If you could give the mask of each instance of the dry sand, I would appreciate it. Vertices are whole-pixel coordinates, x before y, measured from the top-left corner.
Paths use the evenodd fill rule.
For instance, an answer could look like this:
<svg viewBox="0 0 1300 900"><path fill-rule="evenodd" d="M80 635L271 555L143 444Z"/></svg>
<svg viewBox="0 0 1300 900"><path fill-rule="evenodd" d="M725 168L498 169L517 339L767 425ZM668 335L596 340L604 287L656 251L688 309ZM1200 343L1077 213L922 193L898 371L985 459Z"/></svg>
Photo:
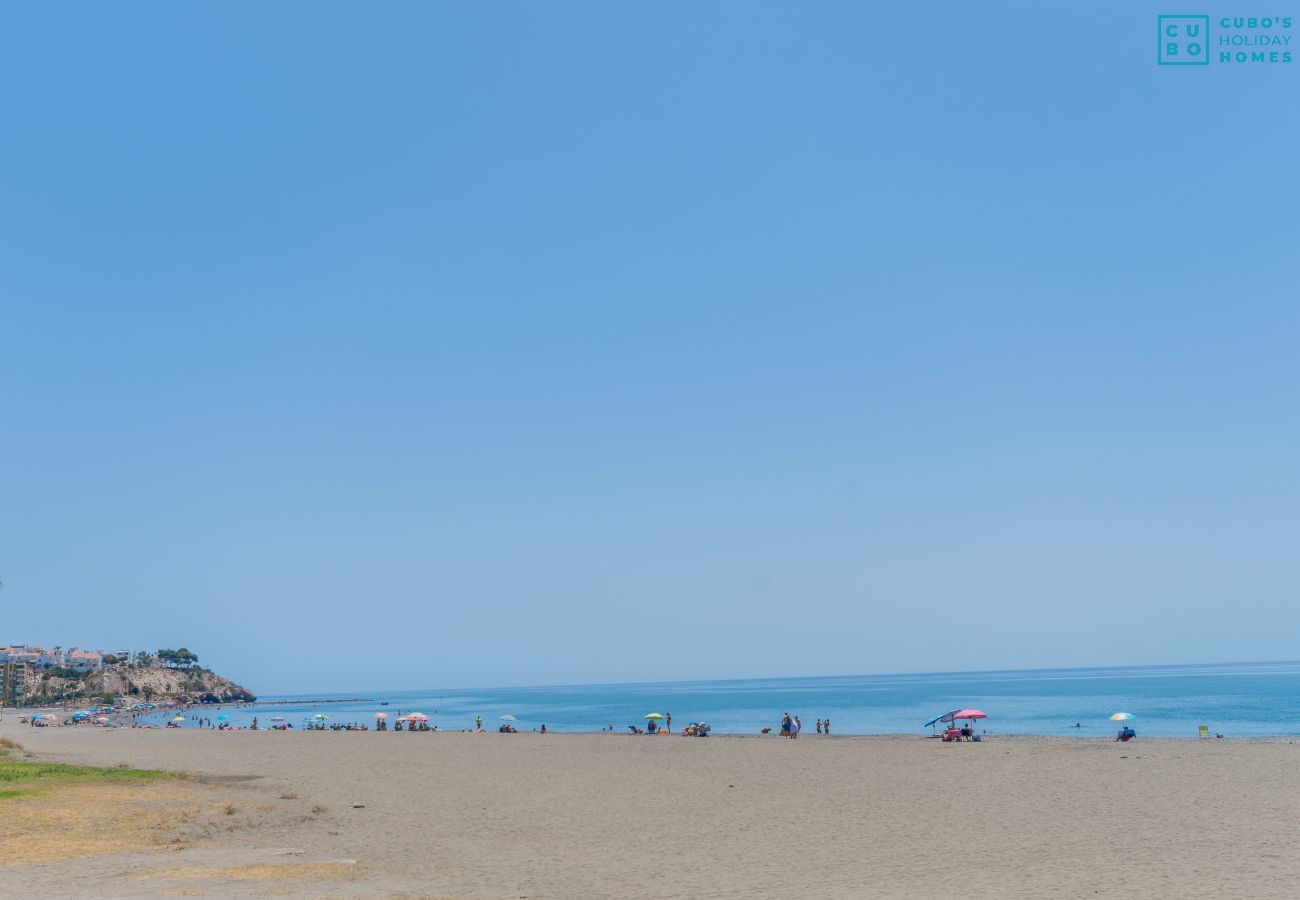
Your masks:
<svg viewBox="0 0 1300 900"><path fill-rule="evenodd" d="M27 728L6 713L0 730L40 757L62 762L175 769L196 775L202 802L232 805L231 828L209 827L170 850L36 864L7 864L0 847L0 896L304 895L510 897L1009 897L1210 896L1252 898L1300 896L1300 744L1140 739L1135 743L994 737L981 744L946 745L919 737L684 738L601 735L214 732Z"/></svg>

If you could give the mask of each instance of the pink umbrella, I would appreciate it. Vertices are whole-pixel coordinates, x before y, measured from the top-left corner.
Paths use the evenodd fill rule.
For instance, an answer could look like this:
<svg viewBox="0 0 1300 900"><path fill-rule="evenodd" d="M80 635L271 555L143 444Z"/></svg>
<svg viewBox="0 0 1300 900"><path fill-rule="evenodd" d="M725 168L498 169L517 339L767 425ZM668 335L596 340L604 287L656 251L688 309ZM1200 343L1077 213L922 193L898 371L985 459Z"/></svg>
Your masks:
<svg viewBox="0 0 1300 900"><path fill-rule="evenodd" d="M951 714L952 720L971 720L987 718L987 715L978 709L963 709Z"/></svg>

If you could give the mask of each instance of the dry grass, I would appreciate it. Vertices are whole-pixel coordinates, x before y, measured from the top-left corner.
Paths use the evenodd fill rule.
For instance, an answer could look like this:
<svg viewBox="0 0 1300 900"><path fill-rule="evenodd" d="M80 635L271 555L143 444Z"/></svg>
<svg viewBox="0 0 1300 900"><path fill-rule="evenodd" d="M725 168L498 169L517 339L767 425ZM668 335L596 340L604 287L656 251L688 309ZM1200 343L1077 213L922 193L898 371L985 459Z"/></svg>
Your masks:
<svg viewBox="0 0 1300 900"><path fill-rule="evenodd" d="M320 863L316 864L256 864L240 866L216 867L187 866L172 868L158 868L145 873L142 877L171 880L209 880L218 879L244 882L249 881L270 882L290 880L311 880L354 881L364 876L361 867L352 863Z"/></svg>
<svg viewBox="0 0 1300 900"><path fill-rule="evenodd" d="M0 738L0 751L19 751L23 749L21 744L9 738Z"/></svg>
<svg viewBox="0 0 1300 900"><path fill-rule="evenodd" d="M43 786L39 792L4 801L0 825L0 846L4 847L2 866L80 858L100 854L163 848L176 841L178 829L200 812L189 784L175 780L164 780L143 784L78 780Z"/></svg>

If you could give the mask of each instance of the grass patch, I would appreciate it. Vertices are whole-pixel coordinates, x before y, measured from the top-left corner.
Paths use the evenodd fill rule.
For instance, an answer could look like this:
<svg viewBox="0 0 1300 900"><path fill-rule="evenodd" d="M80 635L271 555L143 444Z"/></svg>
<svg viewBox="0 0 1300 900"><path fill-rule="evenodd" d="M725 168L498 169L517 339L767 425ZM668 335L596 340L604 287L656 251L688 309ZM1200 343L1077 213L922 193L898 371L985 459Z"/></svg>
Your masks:
<svg viewBox="0 0 1300 900"><path fill-rule="evenodd" d="M315 864L257 864L228 867L210 867L190 866L154 869L142 877L172 880L204 880L216 879L240 881L326 880L339 881L358 881L364 874L364 870L354 863L320 863Z"/></svg>
<svg viewBox="0 0 1300 900"><path fill-rule="evenodd" d="M0 790L0 800L9 799L13 799L26 796L33 796L36 792L24 790L7 789L5 790Z"/></svg>
<svg viewBox="0 0 1300 900"><path fill-rule="evenodd" d="M6 789L16 785L30 787L86 781L105 781L118 782L181 777L173 773L157 770L93 767L41 762L29 762L0 758L0 789Z"/></svg>
<svg viewBox="0 0 1300 900"><path fill-rule="evenodd" d="M7 751L22 749L22 745L15 741L9 738L0 738L0 755L7 755Z"/></svg>
<svg viewBox="0 0 1300 900"><path fill-rule="evenodd" d="M28 795L0 801L0 884L4 883L5 866L80 858L108 853L139 852L175 846L175 840L186 842L196 834L194 820L202 814L203 804L192 782L170 777L139 780L75 776L46 778L3 789ZM27 790L34 784L40 790Z"/></svg>

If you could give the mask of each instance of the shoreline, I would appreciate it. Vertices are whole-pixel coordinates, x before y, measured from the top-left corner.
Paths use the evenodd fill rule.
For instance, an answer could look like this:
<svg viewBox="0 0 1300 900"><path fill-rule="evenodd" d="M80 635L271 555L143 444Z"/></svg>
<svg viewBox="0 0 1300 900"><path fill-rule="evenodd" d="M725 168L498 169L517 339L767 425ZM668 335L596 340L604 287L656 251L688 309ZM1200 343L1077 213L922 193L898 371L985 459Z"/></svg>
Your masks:
<svg viewBox="0 0 1300 900"><path fill-rule="evenodd" d="M1300 743L1300 734L1249 735L1202 738L1195 735L1161 735L1143 736L1140 731L1136 739L1141 743L1159 741L1205 744L1247 743ZM1062 743L1085 742L1114 743L1114 732L1109 729L1104 733L1045 734L1041 733L981 731L982 742L1031 740ZM904 732L849 733L826 735L804 731L798 739L823 741L860 740L916 740L941 742L929 732ZM534 735L549 737L580 737L584 736L641 738L662 737L685 737L679 732L661 733L657 735L634 735L624 730L550 730L543 736L533 729L519 731L511 736ZM245 709L258 704L247 702L223 702L169 707L150 711L145 715L155 715L167 712L214 710L229 706ZM31 716L57 710L71 715L78 707L47 706L43 707L6 707L0 710L0 721L9 716ZM702 740L732 739L761 740L782 738L778 733L728 732L715 730ZM160 725L140 726L132 724L133 715L125 712L105 713L119 729L142 730L166 730ZM436 728L422 734L496 734L496 728L487 728L476 732L473 728ZM315 729L310 732L361 733L386 733L371 727L363 731L356 729ZM61 724L45 728L75 728L81 730L104 730L93 723ZM309 731L300 727L283 730L262 726L255 730L281 734ZM218 730L185 725L175 730L190 732L205 732ZM253 731L241 725L228 730L237 732ZM339 700L334 702L369 702L353 700ZM33 731L43 729L24 726Z"/></svg>

